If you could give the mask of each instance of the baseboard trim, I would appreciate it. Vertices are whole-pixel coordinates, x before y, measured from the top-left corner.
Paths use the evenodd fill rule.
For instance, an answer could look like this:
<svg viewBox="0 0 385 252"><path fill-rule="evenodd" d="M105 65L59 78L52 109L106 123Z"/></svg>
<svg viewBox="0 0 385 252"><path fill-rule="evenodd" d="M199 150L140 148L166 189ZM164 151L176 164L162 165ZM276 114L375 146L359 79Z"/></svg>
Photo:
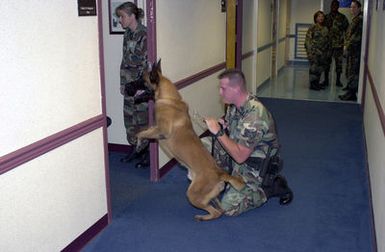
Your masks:
<svg viewBox="0 0 385 252"><path fill-rule="evenodd" d="M263 90L269 83L270 81L270 77L268 78L264 81L258 86L256 92L257 90L257 94Z"/></svg>
<svg viewBox="0 0 385 252"><path fill-rule="evenodd" d="M108 214L106 214L89 228L84 232L77 238L62 250L64 252L68 252L79 251L99 233L109 224L108 218Z"/></svg>
<svg viewBox="0 0 385 252"><path fill-rule="evenodd" d="M309 66L309 64L308 60L289 60L287 63L288 66Z"/></svg>
<svg viewBox="0 0 385 252"><path fill-rule="evenodd" d="M108 144L108 150L110 151L126 153L130 153L133 149L133 146L129 145L117 144Z"/></svg>

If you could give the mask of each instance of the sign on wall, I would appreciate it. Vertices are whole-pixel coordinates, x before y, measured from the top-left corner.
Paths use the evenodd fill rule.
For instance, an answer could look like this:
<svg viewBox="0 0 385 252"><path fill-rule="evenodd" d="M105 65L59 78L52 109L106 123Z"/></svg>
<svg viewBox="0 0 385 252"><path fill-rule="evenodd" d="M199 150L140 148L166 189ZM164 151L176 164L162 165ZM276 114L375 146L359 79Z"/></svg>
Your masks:
<svg viewBox="0 0 385 252"><path fill-rule="evenodd" d="M95 16L97 15L96 6L96 0L78 0L78 15L81 16Z"/></svg>
<svg viewBox="0 0 385 252"><path fill-rule="evenodd" d="M352 0L339 0L340 6L342 8L349 8L351 5Z"/></svg>

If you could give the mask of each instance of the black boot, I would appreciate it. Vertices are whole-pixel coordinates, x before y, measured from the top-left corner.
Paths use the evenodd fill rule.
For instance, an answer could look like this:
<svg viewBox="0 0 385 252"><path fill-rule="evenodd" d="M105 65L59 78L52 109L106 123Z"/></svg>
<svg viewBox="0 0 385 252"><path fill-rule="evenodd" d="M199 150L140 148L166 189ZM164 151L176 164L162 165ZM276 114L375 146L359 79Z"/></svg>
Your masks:
<svg viewBox="0 0 385 252"><path fill-rule="evenodd" d="M286 205L290 203L293 199L293 193L291 189L289 188L286 180L283 176L279 175L277 175L274 180L273 184L271 186L265 187L267 186L261 186L264 191L267 198L268 199L275 197L279 197L280 199L280 204L282 205Z"/></svg>
<svg viewBox="0 0 385 252"><path fill-rule="evenodd" d="M342 87L343 86L340 80L341 73L337 73L336 82L336 86L338 87Z"/></svg>
<svg viewBox="0 0 385 252"><path fill-rule="evenodd" d="M320 87L318 81L313 81L311 82L310 83L310 89L312 90L316 90L316 91L320 90Z"/></svg>
<svg viewBox="0 0 385 252"><path fill-rule="evenodd" d="M344 101L357 101L357 97L355 93L356 92L349 91L343 95L340 95L339 98Z"/></svg>
<svg viewBox="0 0 385 252"><path fill-rule="evenodd" d="M145 168L149 166L150 164L150 155L148 149L146 149L142 154L140 158L138 163L136 163L135 167L138 168Z"/></svg>
<svg viewBox="0 0 385 252"><path fill-rule="evenodd" d="M130 162L141 157L141 153L136 152L136 148L135 147L137 146L133 146L133 151L129 154L120 159L121 162L126 163Z"/></svg>

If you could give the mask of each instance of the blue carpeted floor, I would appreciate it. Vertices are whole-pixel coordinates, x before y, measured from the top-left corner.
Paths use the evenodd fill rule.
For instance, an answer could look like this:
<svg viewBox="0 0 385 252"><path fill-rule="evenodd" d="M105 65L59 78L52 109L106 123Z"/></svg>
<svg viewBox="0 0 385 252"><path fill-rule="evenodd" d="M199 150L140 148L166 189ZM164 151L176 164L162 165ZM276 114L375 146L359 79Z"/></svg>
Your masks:
<svg viewBox="0 0 385 252"><path fill-rule="evenodd" d="M110 168L113 220L109 226L85 247L83 251L133 251L137 252L166 251L188 252L197 251L240 251L245 252L250 251L318 251L322 252L361 251L373 251L373 234L369 201L362 119L359 105L353 104L330 103L263 98L261 99L272 112L276 120L282 147L282 155L284 159L284 172L295 195L294 201L288 206L280 206L277 199L271 200L263 206L237 217L225 217L209 222L195 222L193 216L201 211L191 206L185 196L188 183L186 170L177 166L158 183L149 183L149 170L121 164L119 160L124 154L118 153L110 153Z"/></svg>

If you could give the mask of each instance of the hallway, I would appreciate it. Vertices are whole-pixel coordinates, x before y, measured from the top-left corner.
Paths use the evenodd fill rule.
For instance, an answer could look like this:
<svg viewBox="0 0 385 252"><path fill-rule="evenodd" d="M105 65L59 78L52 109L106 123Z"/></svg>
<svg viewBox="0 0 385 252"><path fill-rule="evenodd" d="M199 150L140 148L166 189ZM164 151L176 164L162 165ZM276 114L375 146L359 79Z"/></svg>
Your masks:
<svg viewBox="0 0 385 252"><path fill-rule="evenodd" d="M307 65L298 65L296 66L288 66L284 67L280 70L276 79L267 81L258 88L257 93L257 97L262 97L279 98L301 100L307 100L322 101L333 102L354 103L356 102L342 101L337 97L345 93L342 89L344 87L335 87L335 81L336 75L334 71L334 65L333 65L329 75L331 83L323 90L317 91L309 89L309 74ZM341 77L341 82L346 86L346 79L343 73Z"/></svg>
<svg viewBox="0 0 385 252"><path fill-rule="evenodd" d="M358 104L280 99L261 98L262 102L270 109L276 120L281 145L281 153L284 163L282 174L287 178L295 196L293 202L286 206L281 206L275 197L261 207L235 217L226 216L210 222L197 222L192 218L196 214L202 214L201 210L194 208L188 201L185 193L190 182L186 177L188 172L184 167L177 165L157 183L149 181L149 169L136 169L133 163L123 163L119 161L126 153L109 152L109 170L111 182L112 222L96 237L84 247L83 252L126 251L144 252L153 251L167 252L171 251L200 252L212 251L231 252L236 251L249 252L262 251L309 252L336 252L347 251L352 252L375 251L374 233L369 196L369 186L366 168L365 146L362 128L363 124L361 111Z"/></svg>

